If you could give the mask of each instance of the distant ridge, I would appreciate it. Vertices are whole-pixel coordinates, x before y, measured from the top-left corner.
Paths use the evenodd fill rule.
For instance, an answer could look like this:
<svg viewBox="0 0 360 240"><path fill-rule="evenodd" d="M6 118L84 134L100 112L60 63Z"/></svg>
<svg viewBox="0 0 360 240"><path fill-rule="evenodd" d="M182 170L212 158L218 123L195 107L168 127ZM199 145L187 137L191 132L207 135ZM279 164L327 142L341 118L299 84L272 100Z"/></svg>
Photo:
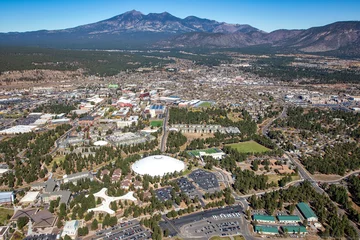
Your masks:
<svg viewBox="0 0 360 240"><path fill-rule="evenodd" d="M60 30L45 30L20 33L16 32L8 33L0 33L0 45L35 46L44 47L67 48L117 49L126 48L226 48L240 48L252 46L265 46L283 51L292 51L312 53L325 53L340 54L348 56L360 56L360 21L337 22L324 26L311 28L303 30L278 30L268 33L246 24L231 24L190 16L183 19L174 16L167 12L159 13L150 13L145 15L138 11L132 10L105 20L72 28Z"/></svg>

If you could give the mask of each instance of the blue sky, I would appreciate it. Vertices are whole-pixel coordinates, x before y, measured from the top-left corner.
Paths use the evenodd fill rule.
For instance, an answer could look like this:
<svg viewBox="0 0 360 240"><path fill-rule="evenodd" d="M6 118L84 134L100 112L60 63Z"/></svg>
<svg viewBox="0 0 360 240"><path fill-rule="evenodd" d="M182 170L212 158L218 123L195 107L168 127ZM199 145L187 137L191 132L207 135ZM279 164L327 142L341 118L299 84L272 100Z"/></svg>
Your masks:
<svg viewBox="0 0 360 240"><path fill-rule="evenodd" d="M190 15L231 23L249 24L260 29L268 32L276 29L300 29L324 25L337 21L360 20L360 0L239 0L0 0L0 32L21 31L30 31L44 29L62 29L103 20L130 10L135 9L145 14L152 12L162 12L166 11L178 17L183 18Z"/></svg>

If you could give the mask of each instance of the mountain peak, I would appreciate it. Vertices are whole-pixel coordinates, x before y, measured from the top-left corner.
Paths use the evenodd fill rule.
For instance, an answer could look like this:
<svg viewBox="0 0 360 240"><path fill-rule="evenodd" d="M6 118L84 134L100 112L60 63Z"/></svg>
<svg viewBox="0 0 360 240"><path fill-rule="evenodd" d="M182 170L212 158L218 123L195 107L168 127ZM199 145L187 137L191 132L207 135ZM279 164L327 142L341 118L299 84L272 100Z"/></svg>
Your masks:
<svg viewBox="0 0 360 240"><path fill-rule="evenodd" d="M124 15L143 15L141 12L134 9L133 10L125 12L125 13L122 14Z"/></svg>

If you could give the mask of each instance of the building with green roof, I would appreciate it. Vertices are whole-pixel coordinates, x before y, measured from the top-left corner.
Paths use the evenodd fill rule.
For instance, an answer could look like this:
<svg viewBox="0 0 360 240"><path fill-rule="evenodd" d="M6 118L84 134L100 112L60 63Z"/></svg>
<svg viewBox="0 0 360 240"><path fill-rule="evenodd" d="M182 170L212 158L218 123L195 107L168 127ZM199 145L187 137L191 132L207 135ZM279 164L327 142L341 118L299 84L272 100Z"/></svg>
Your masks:
<svg viewBox="0 0 360 240"><path fill-rule="evenodd" d="M282 226L281 228L284 233L294 234L298 234L302 235L307 234L307 232L306 227L302 226Z"/></svg>
<svg viewBox="0 0 360 240"><path fill-rule="evenodd" d="M301 202L297 204L297 207L307 221L314 222L318 221L318 217L316 215L307 203Z"/></svg>
<svg viewBox="0 0 360 240"><path fill-rule="evenodd" d="M296 215L278 215L277 218L280 224L281 223L296 223L301 221L300 217Z"/></svg>
<svg viewBox="0 0 360 240"><path fill-rule="evenodd" d="M275 235L279 233L279 231L277 227L272 227L256 225L255 227L254 225L254 231L259 234L262 234Z"/></svg>
<svg viewBox="0 0 360 240"><path fill-rule="evenodd" d="M268 215L258 215L254 214L253 216L253 220L259 222L275 223L275 217Z"/></svg>

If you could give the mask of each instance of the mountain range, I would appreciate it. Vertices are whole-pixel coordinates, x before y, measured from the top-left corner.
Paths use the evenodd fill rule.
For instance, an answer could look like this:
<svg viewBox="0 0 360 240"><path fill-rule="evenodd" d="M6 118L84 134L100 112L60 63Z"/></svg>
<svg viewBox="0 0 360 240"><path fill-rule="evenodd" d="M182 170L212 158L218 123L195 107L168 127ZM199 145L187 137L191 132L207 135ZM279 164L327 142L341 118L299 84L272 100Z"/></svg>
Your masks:
<svg viewBox="0 0 360 240"><path fill-rule="evenodd" d="M85 49L83 48L100 49L154 48L242 48L259 46L274 49L281 52L296 52L338 54L346 56L360 56L360 21L338 22L323 26L299 30L278 30L268 33L246 24L232 24L190 16L183 19L174 16L166 12L160 13L150 13L145 15L140 12L133 10L99 22L61 30L44 30L28 32L18 32L0 33L0 45L36 46L43 47L68 48Z"/></svg>

